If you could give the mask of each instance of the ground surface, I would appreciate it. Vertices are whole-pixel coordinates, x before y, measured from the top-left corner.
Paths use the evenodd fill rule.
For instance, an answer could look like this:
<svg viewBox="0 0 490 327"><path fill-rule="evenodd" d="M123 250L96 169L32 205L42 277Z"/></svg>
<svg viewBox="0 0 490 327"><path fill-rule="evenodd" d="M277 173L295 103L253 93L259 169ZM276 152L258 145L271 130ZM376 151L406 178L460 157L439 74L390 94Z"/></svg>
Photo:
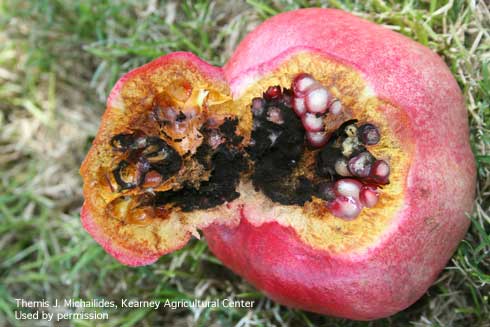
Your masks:
<svg viewBox="0 0 490 327"><path fill-rule="evenodd" d="M58 0L20 1L7 0L0 3L0 326L20 324L14 320L15 298L36 299L91 298L121 299L213 299L218 298L253 299L259 304L252 310L240 309L110 310L111 321L99 321L98 326L282 326L490 326L489 292L490 288L490 134L488 124L490 120L490 11L483 1L442 0L413 1L310 1L294 0L272 1L130 1L126 2L93 0L62 1ZM103 251L80 226L79 211L82 202L79 166L97 130L106 95L119 76L129 70L165 53L178 50L192 51L213 64L223 65L241 38L264 19L279 12L307 6L319 6L341 8L400 32L430 47L443 57L455 75L465 95L470 119L472 145L478 161L478 197L470 231L436 283L421 300L405 311L391 318L367 323L361 323L329 318L283 307L269 300L221 265L209 252L204 242L193 241L185 249L164 257L152 266L136 268L122 266ZM93 326L94 321L78 320L70 323L75 326Z"/></svg>

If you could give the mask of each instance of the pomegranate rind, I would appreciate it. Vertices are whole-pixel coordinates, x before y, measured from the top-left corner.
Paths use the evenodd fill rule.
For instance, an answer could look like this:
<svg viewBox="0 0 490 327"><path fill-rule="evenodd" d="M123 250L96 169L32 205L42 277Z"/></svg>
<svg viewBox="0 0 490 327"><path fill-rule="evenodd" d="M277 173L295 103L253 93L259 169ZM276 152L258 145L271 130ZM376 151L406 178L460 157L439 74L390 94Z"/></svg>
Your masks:
<svg viewBox="0 0 490 327"><path fill-rule="evenodd" d="M189 240L191 236L189 232L187 239L171 248L165 251L154 253L145 253L133 251L134 249L126 247L122 244L114 239L101 228L99 221L96 221L85 204L81 211L81 219L82 225L85 229L92 237L92 238L104 248L104 250L120 262L129 266L139 266L152 264L162 256L182 248Z"/></svg>
<svg viewBox="0 0 490 327"><path fill-rule="evenodd" d="M237 214L241 217L241 224L235 228L213 225L203 231L212 251L227 266L280 303L324 314L360 320L369 320L389 316L409 306L421 297L442 270L466 232L470 222L467 216L471 211L475 192L476 173L474 157L470 149L467 116L461 91L444 62L432 51L401 35L341 11L326 9L306 9L281 14L269 19L246 37L223 69L234 96L238 98L257 81L274 70L290 57L301 51L315 52L359 71L377 97L402 110L404 118L380 106L380 111L390 120L393 133L408 143L413 143L414 150L410 167L406 173L404 204L378 241L362 251L334 254L305 244L294 229L273 222L253 225L261 211L251 203L245 204Z"/></svg>
<svg viewBox="0 0 490 327"><path fill-rule="evenodd" d="M194 70L198 69L200 74L204 75L210 80L214 80L218 84L225 84L224 76L221 68L209 64L192 53L180 51L178 52L174 52L160 57L123 75L116 83L109 94L107 101L107 109L118 105L118 101L117 99L121 93L122 88L132 79L138 76L146 74L158 69L177 62L182 65L182 69L189 69Z"/></svg>

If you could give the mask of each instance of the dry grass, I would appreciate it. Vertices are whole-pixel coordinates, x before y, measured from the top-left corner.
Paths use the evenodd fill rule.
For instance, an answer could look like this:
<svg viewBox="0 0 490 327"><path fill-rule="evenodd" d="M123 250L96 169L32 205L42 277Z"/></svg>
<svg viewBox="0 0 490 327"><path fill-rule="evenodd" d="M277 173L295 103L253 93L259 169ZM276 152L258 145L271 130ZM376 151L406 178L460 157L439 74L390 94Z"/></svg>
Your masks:
<svg viewBox="0 0 490 327"><path fill-rule="evenodd" d="M118 299L122 297L139 299L220 298L230 297L255 299L259 304L251 312L243 309L141 310L115 310L110 312L112 319L96 326L150 326L161 325L184 326L283 326L315 325L370 326L490 326L489 297L490 285L490 133L487 125L490 117L490 12L484 1L457 0L451 1L304 1L300 0L231 2L218 0L121 2L101 1L64 1L58 0L18 1L8 0L0 4L0 245L0 326L20 323L13 319L14 297L30 299L95 298ZM420 301L405 311L391 318L368 323L351 322L288 309L269 300L226 269L211 255L203 242L193 242L184 249L163 258L150 267L130 268L122 266L106 254L82 229L78 218L82 198L78 168L96 132L107 92L122 73L167 52L188 49L214 64L223 64L243 36L265 18L279 12L304 6L325 6L342 8L398 31L430 47L443 56L455 75L466 97L470 120L472 145L478 161L479 183L472 227L450 263L437 282ZM75 326L92 326L94 322L78 320L70 323Z"/></svg>

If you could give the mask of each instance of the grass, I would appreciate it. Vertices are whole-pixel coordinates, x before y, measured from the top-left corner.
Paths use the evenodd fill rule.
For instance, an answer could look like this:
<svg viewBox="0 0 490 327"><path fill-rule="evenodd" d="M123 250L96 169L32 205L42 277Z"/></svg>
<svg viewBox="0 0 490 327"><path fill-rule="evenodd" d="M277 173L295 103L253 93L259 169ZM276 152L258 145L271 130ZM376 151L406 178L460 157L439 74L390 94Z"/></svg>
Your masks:
<svg viewBox="0 0 490 327"><path fill-rule="evenodd" d="M98 322L97 326L184 326L281 326L490 326L490 130L490 11L483 1L458 0L402 1L313 1L299 0L228 2L215 0L179 1L67 1L55 0L21 1L8 0L0 2L0 326L26 325L14 319L15 298L36 299L91 298L120 299L192 299L241 298L254 299L258 304L251 312L245 309L109 310L112 319ZM269 300L221 265L209 252L204 242L193 241L184 249L160 259L156 265L131 269L121 265L109 256L81 229L79 211L82 201L78 168L96 132L108 91L121 74L162 54L178 50L192 51L212 63L220 65L226 61L241 38L264 19L282 11L309 6L323 6L344 9L406 35L439 52L451 69L465 95L471 129L471 142L478 164L478 186L471 228L447 267L425 296L410 308L390 318L368 323L346 321L286 308ZM95 321L73 319L72 326L95 326Z"/></svg>

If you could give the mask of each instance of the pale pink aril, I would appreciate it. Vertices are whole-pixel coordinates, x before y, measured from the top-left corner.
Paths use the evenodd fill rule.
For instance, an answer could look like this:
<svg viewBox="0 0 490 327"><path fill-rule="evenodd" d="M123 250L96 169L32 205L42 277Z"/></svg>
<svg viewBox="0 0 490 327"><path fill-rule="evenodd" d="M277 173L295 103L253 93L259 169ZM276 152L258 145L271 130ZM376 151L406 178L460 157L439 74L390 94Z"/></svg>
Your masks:
<svg viewBox="0 0 490 327"><path fill-rule="evenodd" d="M325 132L310 132L306 131L306 137L308 141L309 144L314 147L318 148L323 146L328 142L329 136L330 135Z"/></svg>
<svg viewBox="0 0 490 327"><path fill-rule="evenodd" d="M379 183L384 184L388 183L388 179L390 172L390 167L388 163L386 161L382 160L378 160L373 163L370 174L370 177L377 181Z"/></svg>
<svg viewBox="0 0 490 327"><path fill-rule="evenodd" d="M305 102L307 111L312 113L323 114L327 111L328 107L329 95L328 91L321 85L315 85L314 87L310 87L307 91L305 98Z"/></svg>
<svg viewBox="0 0 490 327"><path fill-rule="evenodd" d="M351 220L357 217L360 213L362 208L359 202L353 198L340 195L334 200L328 203L328 207L330 211L334 216L345 219Z"/></svg>
<svg viewBox="0 0 490 327"><path fill-rule="evenodd" d="M302 118L303 125L306 130L310 132L318 132L323 130L324 128L323 116L317 116L314 114L307 112Z"/></svg>
<svg viewBox="0 0 490 327"><path fill-rule="evenodd" d="M293 91L296 96L304 96L309 87L317 83L315 79L310 75L305 73L304 73L297 75L293 82Z"/></svg>
<svg viewBox="0 0 490 327"><path fill-rule="evenodd" d="M305 102L304 98L300 97L294 97L293 100L293 109L297 115L297 116L302 117L306 112Z"/></svg>
<svg viewBox="0 0 490 327"><path fill-rule="evenodd" d="M340 101L339 100L334 100L330 106L329 111L329 112L334 115L338 115L341 114L342 110L342 105Z"/></svg>
<svg viewBox="0 0 490 327"><path fill-rule="evenodd" d="M339 195L342 195L347 197L351 197L357 200L359 199L359 195L362 187L362 184L358 181L354 179L348 178L343 178L345 179L340 179L334 184L334 188L335 192Z"/></svg>
<svg viewBox="0 0 490 327"><path fill-rule="evenodd" d="M374 207L377 203L379 198L379 193L375 187L369 186L368 187L367 185L362 187L360 192L359 197L361 204L365 207L370 208Z"/></svg>

